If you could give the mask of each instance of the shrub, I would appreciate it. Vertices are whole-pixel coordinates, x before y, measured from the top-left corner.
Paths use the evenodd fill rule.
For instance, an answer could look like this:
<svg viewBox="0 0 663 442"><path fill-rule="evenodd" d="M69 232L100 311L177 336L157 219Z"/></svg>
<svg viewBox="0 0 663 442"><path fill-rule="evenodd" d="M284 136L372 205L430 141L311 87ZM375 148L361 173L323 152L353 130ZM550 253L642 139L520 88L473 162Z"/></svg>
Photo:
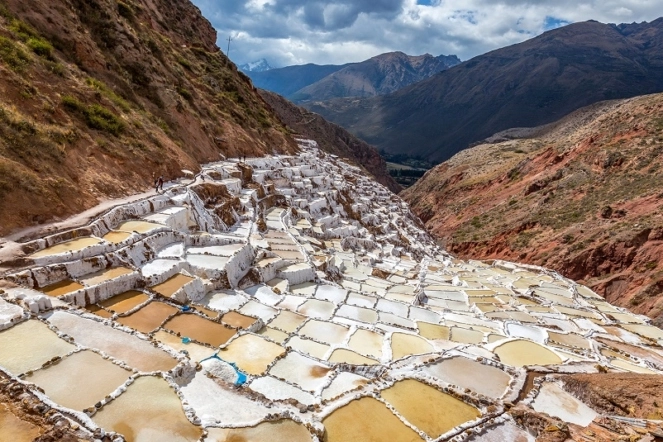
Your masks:
<svg viewBox="0 0 663 442"><path fill-rule="evenodd" d="M129 5L121 1L117 2L118 13L123 17L131 21L134 17L134 12L133 8Z"/></svg>
<svg viewBox="0 0 663 442"><path fill-rule="evenodd" d="M9 28L23 41L26 41L30 38L39 38L39 35L36 30L26 23L22 21L17 19L13 19L10 24Z"/></svg>
<svg viewBox="0 0 663 442"><path fill-rule="evenodd" d="M131 108L130 104L125 100L119 96L113 91L103 82L97 79L89 77L85 80L87 84L98 91L107 98L120 108L125 112L129 112Z"/></svg>
<svg viewBox="0 0 663 442"><path fill-rule="evenodd" d="M124 124L117 116L103 106L97 104L93 104L86 109L85 115L88 126L92 128L105 131L117 136L124 130Z"/></svg>
<svg viewBox="0 0 663 442"><path fill-rule="evenodd" d="M178 87L177 90L178 93L185 99L190 102L193 100L193 97L191 93L187 89L180 87Z"/></svg>
<svg viewBox="0 0 663 442"><path fill-rule="evenodd" d="M21 71L25 65L29 62L29 56L10 39L0 36L0 58L4 64L5 64L14 71Z"/></svg>
<svg viewBox="0 0 663 442"><path fill-rule="evenodd" d="M61 99L62 103L67 110L73 111L84 112L84 106L79 100L74 97L70 95L64 95Z"/></svg>
<svg viewBox="0 0 663 442"><path fill-rule="evenodd" d="M47 41L43 39L39 38L32 37L27 40L27 45L33 52L39 56L47 59L52 60L53 56L52 54L53 50L53 46Z"/></svg>
<svg viewBox="0 0 663 442"><path fill-rule="evenodd" d="M177 60L178 63L185 68L190 71L193 71L193 68L190 62L187 60L181 57L178 57Z"/></svg>

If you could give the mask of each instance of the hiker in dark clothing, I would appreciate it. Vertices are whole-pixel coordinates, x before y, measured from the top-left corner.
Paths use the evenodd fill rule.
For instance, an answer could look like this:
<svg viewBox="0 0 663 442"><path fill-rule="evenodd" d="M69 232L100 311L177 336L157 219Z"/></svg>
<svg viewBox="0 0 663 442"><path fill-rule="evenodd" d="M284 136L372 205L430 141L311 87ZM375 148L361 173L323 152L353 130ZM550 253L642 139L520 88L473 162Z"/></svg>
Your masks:
<svg viewBox="0 0 663 442"><path fill-rule="evenodd" d="M163 181L163 176L159 176L155 183L156 188L156 192L160 192L158 191L161 190L163 191L163 185L164 179Z"/></svg>

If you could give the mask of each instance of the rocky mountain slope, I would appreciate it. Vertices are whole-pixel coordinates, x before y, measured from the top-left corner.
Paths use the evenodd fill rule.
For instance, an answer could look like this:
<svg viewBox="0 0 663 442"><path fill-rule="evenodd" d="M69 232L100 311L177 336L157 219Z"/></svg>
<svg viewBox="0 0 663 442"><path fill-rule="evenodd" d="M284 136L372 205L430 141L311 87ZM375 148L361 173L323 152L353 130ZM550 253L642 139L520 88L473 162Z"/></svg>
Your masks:
<svg viewBox="0 0 663 442"><path fill-rule="evenodd" d="M328 122L320 116L294 104L277 94L260 89L260 94L276 113L284 124L301 136L311 139L317 140L321 149L327 152L347 159L356 165L364 168L380 183L384 185L397 194L402 188L388 173L385 161L379 154L376 149L351 134L340 126Z"/></svg>
<svg viewBox="0 0 663 442"><path fill-rule="evenodd" d="M526 42L497 50L474 58L439 74L389 95L363 99L344 99L306 104L307 108L344 127L371 144L390 153L404 153L442 162L470 145L499 131L514 127L532 127L552 122L577 109L602 100L622 98L663 91L663 18L650 23L615 26L593 22L577 23L547 32Z"/></svg>
<svg viewBox="0 0 663 442"><path fill-rule="evenodd" d="M442 71L460 63L460 61L455 55L435 57L429 54L417 56L410 56L400 52L392 52L379 55L363 62L351 64L294 93L290 97L294 102L315 101L321 101L344 97L369 97L391 93L432 76Z"/></svg>
<svg viewBox="0 0 663 442"><path fill-rule="evenodd" d="M604 102L579 110L556 123L533 130L513 130L494 137L495 144L483 144L462 152L428 172L415 186L403 192L403 196L431 230L445 242L447 249L460 255L478 258L511 258L556 269L569 278L583 281L611 302L650 316L663 325L663 193L661 177L663 165L663 93L629 99Z"/></svg>
<svg viewBox="0 0 663 442"><path fill-rule="evenodd" d="M101 199L133 193L152 184L154 174L172 178L182 175L182 169L199 170L199 163L218 160L220 156L259 155L268 152L294 151L297 146L253 88L248 78L238 72L216 46L216 32L196 7L186 0L65 0L26 2L6 0L0 7L0 236L16 228L70 215L96 204Z"/></svg>

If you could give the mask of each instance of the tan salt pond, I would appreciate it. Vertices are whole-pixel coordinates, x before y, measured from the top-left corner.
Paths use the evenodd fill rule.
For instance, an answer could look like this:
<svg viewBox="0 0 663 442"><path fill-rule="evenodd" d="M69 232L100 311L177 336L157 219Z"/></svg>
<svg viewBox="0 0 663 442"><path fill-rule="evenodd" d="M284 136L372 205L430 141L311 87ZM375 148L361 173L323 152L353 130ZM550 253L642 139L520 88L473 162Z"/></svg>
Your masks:
<svg viewBox="0 0 663 442"><path fill-rule="evenodd" d="M196 311L202 312L204 314L210 318L214 319L218 317L219 316L219 312L214 310L209 309L205 307L198 305L194 305Z"/></svg>
<svg viewBox="0 0 663 442"><path fill-rule="evenodd" d="M162 302L154 301L137 311L125 317L118 318L117 321L122 324L144 333L149 333L157 328L170 316L176 313L178 309Z"/></svg>
<svg viewBox="0 0 663 442"><path fill-rule="evenodd" d="M57 363L45 369L36 371L24 379L41 387L50 398L61 405L79 411L92 406L114 391L128 379L132 373L107 360L92 351L81 351L64 358Z"/></svg>
<svg viewBox="0 0 663 442"><path fill-rule="evenodd" d="M165 227L164 225L142 221L128 221L119 225L116 230L128 232L147 233L151 231L156 229Z"/></svg>
<svg viewBox="0 0 663 442"><path fill-rule="evenodd" d="M570 347L577 347L590 350L591 346L588 340L578 335L570 333L568 334L563 334L555 332L548 331L549 340L554 343Z"/></svg>
<svg viewBox="0 0 663 442"><path fill-rule="evenodd" d="M651 339L658 340L663 339L663 330L653 326L636 324L623 324L621 327L629 331Z"/></svg>
<svg viewBox="0 0 663 442"><path fill-rule="evenodd" d="M184 413L180 400L175 392L164 379L152 375L139 378L119 397L106 405L93 416L92 420L98 425L108 430L122 434L127 442L195 442L202 436L202 429L189 422Z"/></svg>
<svg viewBox="0 0 663 442"><path fill-rule="evenodd" d="M255 335L249 334L245 334L231 342L226 348L222 349L218 352L218 356L222 359L230 362L234 362L242 371L252 375L259 375L265 372L268 366L278 357L285 353L285 349L279 345L275 344Z"/></svg>
<svg viewBox="0 0 663 442"><path fill-rule="evenodd" d="M116 267L97 272L90 275L86 275L81 281L84 285L88 286L92 286L117 278L121 276L129 274L133 272L133 270L128 268L122 267Z"/></svg>
<svg viewBox="0 0 663 442"><path fill-rule="evenodd" d="M437 363L425 366L423 370L427 373L441 379L450 384L456 385L462 388L468 388L483 395L496 399L500 398L504 393L512 378L505 372L493 366L485 365L470 359L463 357L454 357L449 359L445 359Z"/></svg>
<svg viewBox="0 0 663 442"><path fill-rule="evenodd" d="M90 246L98 244L102 242L99 238L89 237L84 237L60 243L34 253L29 257L35 258L59 254L63 253L80 251Z"/></svg>
<svg viewBox="0 0 663 442"><path fill-rule="evenodd" d="M401 333L393 333L391 338L392 360L396 360L406 356L432 352L434 349L430 343L421 337L413 335Z"/></svg>
<svg viewBox="0 0 663 442"><path fill-rule="evenodd" d="M114 231L110 231L105 235L103 237L104 240L108 242L117 244L129 238L132 234L129 232Z"/></svg>
<svg viewBox="0 0 663 442"><path fill-rule="evenodd" d="M279 344L283 344L287 340L289 336L288 334L279 330L268 327L264 327L257 333L268 338Z"/></svg>
<svg viewBox="0 0 663 442"><path fill-rule="evenodd" d="M366 356L370 356L379 359L382 357L382 351L384 339L383 335L368 330L358 329L352 336L349 342L349 347L356 352Z"/></svg>
<svg viewBox="0 0 663 442"><path fill-rule="evenodd" d="M481 331L475 330L471 330L459 327L451 327L450 332L450 340L461 343L474 344L478 344L482 342L485 334Z"/></svg>
<svg viewBox="0 0 663 442"><path fill-rule="evenodd" d="M298 336L294 336L287 342L287 346L289 346L298 351L302 352L319 359L323 359L325 355L329 350L330 346L306 339L303 339Z"/></svg>
<svg viewBox="0 0 663 442"><path fill-rule="evenodd" d="M53 297L57 297L71 293L79 290L84 289L84 286L74 281L70 280L65 280L45 287L39 290L48 295Z"/></svg>
<svg viewBox="0 0 663 442"><path fill-rule="evenodd" d="M380 363L372 358L368 358L350 350L340 348L333 351L329 358L329 362L336 363L341 363L357 365L376 365Z"/></svg>
<svg viewBox="0 0 663 442"><path fill-rule="evenodd" d="M401 442L422 442L421 437L413 430L401 422L384 404L377 400L369 397L354 400L347 405L336 410L322 421L325 428L324 442L348 442L352 441L371 442L396 441Z"/></svg>
<svg viewBox="0 0 663 442"><path fill-rule="evenodd" d="M154 338L160 342L179 352L179 351L186 350L191 360L198 362L211 356L217 352L214 350L194 342L183 343L182 338L169 333L163 330L160 330L154 334Z"/></svg>
<svg viewBox="0 0 663 442"><path fill-rule="evenodd" d="M188 337L197 341L217 347L227 342L231 337L235 335L236 330L228 328L220 324L193 314L180 314L168 320L162 327L179 334L183 337Z"/></svg>
<svg viewBox="0 0 663 442"><path fill-rule="evenodd" d="M205 440L209 442L304 442L309 442L312 440L311 435L304 426L288 419L271 422L264 422L254 427L226 429L214 428L208 429L208 435Z"/></svg>
<svg viewBox="0 0 663 442"><path fill-rule="evenodd" d="M314 320L310 320L299 330L298 334L314 339L320 342L331 344L340 344L345 338L348 332L348 328L336 324Z"/></svg>
<svg viewBox="0 0 663 442"><path fill-rule="evenodd" d="M112 317L112 313L111 313L106 310L95 305L90 305L85 307L89 312L103 318L110 318Z"/></svg>
<svg viewBox="0 0 663 442"><path fill-rule="evenodd" d="M276 328L288 333L294 332L301 324L305 322L307 318L301 315L287 311L288 310L282 310L278 315L278 316L269 323L270 327Z"/></svg>
<svg viewBox="0 0 663 442"><path fill-rule="evenodd" d="M242 329L246 329L256 322L256 318L244 315L234 311L232 311L225 314L221 319L223 323L235 328Z"/></svg>
<svg viewBox="0 0 663 442"><path fill-rule="evenodd" d="M187 283L191 282L194 278L178 273L164 282L156 285L152 287L152 290L166 297L170 297Z"/></svg>
<svg viewBox="0 0 663 442"><path fill-rule="evenodd" d="M116 313L121 314L126 312L142 304L148 300L150 296L138 291L129 291L119 294L101 302L100 305L105 308Z"/></svg>
<svg viewBox="0 0 663 442"><path fill-rule="evenodd" d="M0 441L15 442L31 442L41 434L40 429L31 423L27 421L22 420L17 417L9 410L5 404L0 403Z"/></svg>
<svg viewBox="0 0 663 442"><path fill-rule="evenodd" d="M408 421L434 439L463 423L476 419L480 416L479 410L450 395L441 392L430 386L414 380L407 379L396 383L391 387L383 391L379 394L389 403Z"/></svg>
<svg viewBox="0 0 663 442"><path fill-rule="evenodd" d="M562 362L561 358L551 350L536 343L524 340L515 340L499 345L494 349L494 353L498 355L502 363L517 367L529 365L549 365L558 364Z"/></svg>
<svg viewBox="0 0 663 442"><path fill-rule="evenodd" d="M61 339L44 324L37 320L29 320L0 332L0 365L15 375L21 374L40 367L52 358L58 356L63 356L75 349L73 345Z"/></svg>
<svg viewBox="0 0 663 442"><path fill-rule="evenodd" d="M416 322L421 336L433 340L440 339L445 340L449 340L450 333L450 329L448 327L430 323L424 322Z"/></svg>

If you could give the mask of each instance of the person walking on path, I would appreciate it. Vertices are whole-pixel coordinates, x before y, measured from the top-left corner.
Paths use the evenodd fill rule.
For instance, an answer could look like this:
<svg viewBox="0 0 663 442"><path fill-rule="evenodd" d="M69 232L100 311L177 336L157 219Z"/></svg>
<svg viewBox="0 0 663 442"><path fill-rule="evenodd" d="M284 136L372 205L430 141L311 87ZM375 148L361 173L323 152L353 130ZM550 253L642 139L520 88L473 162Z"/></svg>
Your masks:
<svg viewBox="0 0 663 442"><path fill-rule="evenodd" d="M155 183L156 191L158 194L159 190L163 191L163 184L164 180L163 179L163 175L159 176Z"/></svg>

